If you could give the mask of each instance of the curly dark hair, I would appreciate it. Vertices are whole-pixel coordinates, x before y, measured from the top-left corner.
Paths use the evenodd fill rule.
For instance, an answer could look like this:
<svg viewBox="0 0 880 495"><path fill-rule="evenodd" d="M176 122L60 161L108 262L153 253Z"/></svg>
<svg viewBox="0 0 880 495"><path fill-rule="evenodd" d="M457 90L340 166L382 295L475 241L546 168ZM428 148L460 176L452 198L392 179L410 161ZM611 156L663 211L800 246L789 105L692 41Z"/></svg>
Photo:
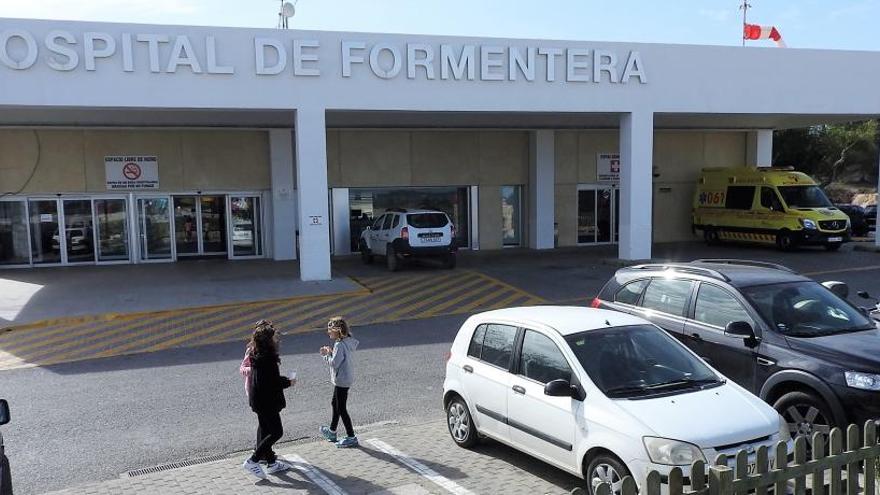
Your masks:
<svg viewBox="0 0 880 495"><path fill-rule="evenodd" d="M273 323L268 320L260 320L254 324L253 333L247 345L248 351L255 357L269 356L278 357L278 346L276 330Z"/></svg>

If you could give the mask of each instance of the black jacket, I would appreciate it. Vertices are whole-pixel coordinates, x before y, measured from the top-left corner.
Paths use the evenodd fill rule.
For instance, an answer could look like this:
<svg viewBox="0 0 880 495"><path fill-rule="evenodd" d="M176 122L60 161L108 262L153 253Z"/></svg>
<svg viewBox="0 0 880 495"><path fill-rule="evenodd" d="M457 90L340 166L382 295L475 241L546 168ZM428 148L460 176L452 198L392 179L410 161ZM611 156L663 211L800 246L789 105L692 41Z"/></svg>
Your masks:
<svg viewBox="0 0 880 495"><path fill-rule="evenodd" d="M278 355L262 356L251 355L251 361L252 370L250 377L251 381L250 406L254 412L276 412L286 408L286 402L283 390L291 385L290 379L280 375Z"/></svg>

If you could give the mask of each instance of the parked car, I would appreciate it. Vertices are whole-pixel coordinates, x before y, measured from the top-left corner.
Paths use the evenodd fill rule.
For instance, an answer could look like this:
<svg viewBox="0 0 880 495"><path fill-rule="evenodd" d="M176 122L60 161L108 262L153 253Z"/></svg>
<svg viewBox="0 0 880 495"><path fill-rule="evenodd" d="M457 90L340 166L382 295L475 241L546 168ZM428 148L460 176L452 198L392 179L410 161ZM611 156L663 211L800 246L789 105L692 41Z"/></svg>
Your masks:
<svg viewBox="0 0 880 495"><path fill-rule="evenodd" d="M868 230L868 226L865 215L865 210L860 206L852 204L836 204L835 206L849 217L851 227L852 235L858 237L863 237L867 235Z"/></svg>
<svg viewBox="0 0 880 495"><path fill-rule="evenodd" d="M454 268L456 261L455 229L453 223L445 213L432 210L389 209L362 232L359 243L359 249L364 263L372 263L374 256L384 256L388 270L395 271L399 269L401 260L417 258L431 258L440 259L447 268Z"/></svg>
<svg viewBox="0 0 880 495"><path fill-rule="evenodd" d="M13 495L12 486L11 473L8 459L6 455L2 433L0 433L0 495ZM0 399L0 425L6 425L11 419L10 411L6 399Z"/></svg>
<svg viewBox="0 0 880 495"><path fill-rule="evenodd" d="M869 231L874 231L876 227L877 209L877 205L876 204L872 205L868 205L864 207L864 215L867 226Z"/></svg>
<svg viewBox="0 0 880 495"><path fill-rule="evenodd" d="M771 404L786 419L791 434L809 436L816 431L827 433L831 427L880 419L880 330L865 312L822 285L783 266L762 262L738 260L698 260L692 263L639 265L618 270L591 305L644 317L665 329L722 373Z"/></svg>
<svg viewBox="0 0 880 495"><path fill-rule="evenodd" d="M71 227L65 229L66 235L67 249L71 252L90 251L92 248L91 229L86 227ZM56 229L52 237L52 249L56 251L60 251L60 238L59 233Z"/></svg>
<svg viewBox="0 0 880 495"><path fill-rule="evenodd" d="M721 453L734 455L738 450L773 445L788 438L788 425L770 406L710 368L698 357L658 327L641 318L616 312L579 307L538 306L497 310L474 315L462 325L452 345L446 369L443 401L453 442L466 449L475 445L482 436L490 437L584 479L591 493L600 482L610 482L615 494L619 494L623 477L631 474L641 487L650 469L665 475L678 465L688 477L691 463L696 460L712 460ZM756 463L753 449L749 462Z"/></svg>

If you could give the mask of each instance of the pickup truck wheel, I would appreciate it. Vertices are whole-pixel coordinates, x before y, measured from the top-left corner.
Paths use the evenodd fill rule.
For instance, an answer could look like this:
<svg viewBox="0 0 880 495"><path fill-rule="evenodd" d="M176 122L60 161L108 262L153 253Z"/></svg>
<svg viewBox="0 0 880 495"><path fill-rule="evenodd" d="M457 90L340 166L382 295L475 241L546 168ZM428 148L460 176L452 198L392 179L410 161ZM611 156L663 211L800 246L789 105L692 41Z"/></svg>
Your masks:
<svg viewBox="0 0 880 495"><path fill-rule="evenodd" d="M389 244L386 248L386 266L389 271L394 272L398 271L400 262L394 250L393 246Z"/></svg>

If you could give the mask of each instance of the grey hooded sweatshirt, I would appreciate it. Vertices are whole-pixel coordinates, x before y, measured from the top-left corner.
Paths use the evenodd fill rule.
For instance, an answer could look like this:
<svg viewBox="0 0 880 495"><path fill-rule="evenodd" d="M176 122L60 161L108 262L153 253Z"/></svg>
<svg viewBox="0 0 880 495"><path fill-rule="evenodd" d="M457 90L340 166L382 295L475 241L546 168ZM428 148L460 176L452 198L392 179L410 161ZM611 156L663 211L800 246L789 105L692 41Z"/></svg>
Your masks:
<svg viewBox="0 0 880 495"><path fill-rule="evenodd" d="M330 366L331 383L335 386L347 388L352 386L354 382L354 352L358 346L359 341L352 337L347 337L343 339L335 342L332 352L323 358Z"/></svg>

